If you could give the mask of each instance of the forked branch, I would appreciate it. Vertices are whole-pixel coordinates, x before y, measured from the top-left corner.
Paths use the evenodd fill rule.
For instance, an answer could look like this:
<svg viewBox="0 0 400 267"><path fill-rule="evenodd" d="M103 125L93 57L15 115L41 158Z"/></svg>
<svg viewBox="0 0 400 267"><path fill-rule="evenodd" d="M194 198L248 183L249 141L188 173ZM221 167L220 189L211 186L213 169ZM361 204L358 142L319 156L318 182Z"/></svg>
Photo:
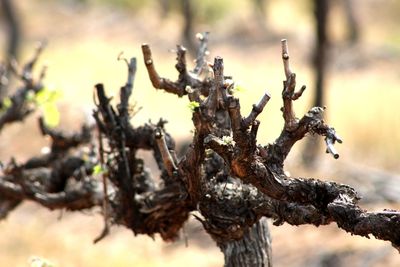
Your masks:
<svg viewBox="0 0 400 267"><path fill-rule="evenodd" d="M99 160L94 162L69 154L69 150L77 149L91 140L91 135L85 133L85 128L80 134L68 135L48 128L41 119L40 126L43 133L50 136L53 144L50 155L34 158L23 164L10 163L0 176L0 204L9 212L25 199L35 201L49 208L64 208L75 210L101 206L106 214L106 231L109 222L125 226L136 234L159 235L167 241L176 239L192 211L200 211L202 218L197 217L227 257L242 242L254 241L254 233L265 238L265 233L259 234L267 228L263 217L274 218L276 226L286 222L293 225L310 224L318 226L336 222L339 227L353 234L364 236L373 235L379 239L390 241L396 249L400 247L400 213L396 211L368 212L358 206L359 196L355 189L345 185L311 178L288 177L284 170L284 162L294 144L309 134L324 136L328 152L336 158L340 157L333 145L342 141L333 128L323 121L323 107L312 107L302 118L297 118L294 111L293 102L301 97L305 86L296 92L296 76L290 68L287 40L282 40L282 55L285 77L282 94L284 125L279 137L272 144L258 144L257 137L260 121L256 120L270 99L268 92L264 94L247 117L243 117L239 99L231 93L232 78L225 75L222 57L216 57L212 65L212 75L200 79L201 70L206 65L207 43L207 33L200 38L201 44L194 71L188 71L185 48L177 45L177 69L180 77L175 82L159 76L155 68L150 48L147 44L142 46L144 60L150 80L156 89L161 89L179 96L188 95L189 100L197 102L193 110L192 119L194 127L192 142L181 158L176 157L174 139L166 132L164 120L135 127L131 123L129 100L132 93L136 69L136 59L125 60L128 68L128 77L125 85L120 88L120 102L115 106L107 95L103 84L95 85L96 105L94 115L99 131ZM142 149L152 151L161 173L158 180L154 179L137 153ZM255 240L251 247L263 246L256 261L239 252L246 262L265 262L262 249L269 244L267 239ZM103 179L102 184L94 177L101 172Z"/></svg>
<svg viewBox="0 0 400 267"><path fill-rule="evenodd" d="M30 104L29 98L29 94L35 95L40 92L43 88L42 82L46 72L47 66L43 67L37 79L34 78L33 71L36 64L45 46L45 43L40 43L36 49L34 55L30 61L20 68L17 61L13 60L10 65L11 69L23 84L13 95L0 99L0 132L4 127L5 125L19 121L23 121L26 117L34 111L34 105Z"/></svg>

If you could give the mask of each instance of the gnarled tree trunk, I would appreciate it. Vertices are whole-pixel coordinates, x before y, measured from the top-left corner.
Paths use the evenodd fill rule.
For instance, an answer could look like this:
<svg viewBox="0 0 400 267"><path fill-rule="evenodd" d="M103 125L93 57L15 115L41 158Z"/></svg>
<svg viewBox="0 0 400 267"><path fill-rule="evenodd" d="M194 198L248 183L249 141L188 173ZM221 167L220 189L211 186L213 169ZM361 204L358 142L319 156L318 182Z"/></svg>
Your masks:
<svg viewBox="0 0 400 267"><path fill-rule="evenodd" d="M215 56L213 64L207 61L207 33L198 37L201 41L195 68L189 72L186 62L186 48L177 45L177 61L178 79L174 81L158 76L149 44L142 44L144 63L153 86L180 97L185 96L189 98L194 130L192 142L182 158L176 156L174 139L167 133L164 120L136 127L131 124L133 114L129 103L136 71L136 58L124 59L128 69L127 82L120 88L120 99L114 106L103 84L95 84L96 105L93 113L98 131L98 147L87 145L93 142L92 128L83 126L79 133L67 134L48 128L43 120L39 120L39 126L43 135L49 136L51 141L50 152L21 163L14 161L0 169L0 218L5 218L7 214L25 200L34 201L50 209L84 210L97 206L103 209L105 228L95 242L105 237L111 224L123 225L135 234L160 235L163 240L172 241L179 237L179 233L191 214L197 218L224 253L226 266L272 266L271 247L266 218L272 218L275 226L287 223L292 225L311 224L317 226L334 223L349 233L366 237L370 235L391 242L395 248L400 249L400 212L392 210L369 212L358 206L359 194L352 188L343 184L310 178L290 177L284 170L284 162L295 144L309 134L324 136L327 150L335 159L339 156L333 144L342 142L334 129L323 121L324 108L314 107L299 119L295 114L294 103L304 93L305 85L296 90L296 75L290 68L287 40L282 40L282 56L285 78L281 97L283 102L282 113L284 120L283 129L274 142L263 145L257 143L257 135L260 122L257 118L269 101L270 95L265 91L247 116L242 113L239 99L234 95L235 87L232 77L224 75L224 60ZM35 78L31 71L42 49L38 49L33 59L24 66L18 75L23 82L23 86L10 98L9 104L0 115L0 130L8 124L22 120L33 111L26 94L37 94L43 89L42 80L44 73ZM154 179L138 155L139 150L151 150L160 170L160 179Z"/></svg>
<svg viewBox="0 0 400 267"><path fill-rule="evenodd" d="M265 266L272 267L272 256L271 237L269 231L267 220L265 218L260 220L245 232L242 239L229 241L218 245L223 253L226 267L263 267Z"/></svg>

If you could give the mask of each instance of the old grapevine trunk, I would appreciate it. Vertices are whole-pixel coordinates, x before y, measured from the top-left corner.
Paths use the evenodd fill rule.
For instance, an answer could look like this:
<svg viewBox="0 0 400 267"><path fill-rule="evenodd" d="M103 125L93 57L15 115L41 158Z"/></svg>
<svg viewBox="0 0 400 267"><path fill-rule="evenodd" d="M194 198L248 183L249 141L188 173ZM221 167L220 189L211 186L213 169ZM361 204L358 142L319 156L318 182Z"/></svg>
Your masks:
<svg viewBox="0 0 400 267"><path fill-rule="evenodd" d="M194 69L189 71L186 62L186 49L177 45L177 61L178 79L174 81L158 76L150 47L146 44L142 45L144 63L153 86L181 97L189 98L194 131L192 142L182 157L178 158L173 137L167 132L164 120L135 127L131 123L134 113L129 103L136 71L136 58L129 60L119 57L128 65L127 83L121 87L118 102L115 106L101 83L95 86L95 108L93 112L97 131L97 145L93 145L94 127L83 127L78 134L66 134L47 127L43 120L39 120L39 126L43 134L50 137L51 148L49 153L31 159L24 163L13 161L0 171L0 217L4 218L24 200L31 200L51 209L66 209L72 211L101 207L104 215L104 230L95 241L99 241L107 235L111 224L123 225L136 234L159 235L166 241L174 241L191 214L197 218L223 252L226 266L272 266L271 245L266 218L272 218L276 226L286 222L292 225L311 224L318 226L334 222L341 228L350 233L363 236L373 235L379 239L390 241L396 249L400 247L400 215L398 211L367 212L357 205L359 197L354 189L345 185L310 178L288 177L284 171L284 162L295 143L309 134L324 136L327 150L335 159L339 156L333 144L341 141L334 129L326 124L322 117L324 108L314 107L299 119L295 114L294 101L301 97L305 86L296 91L296 76L290 68L287 40L282 40L282 56L285 77L282 94L284 126L280 134L272 144L257 144L257 134L260 123L257 119L271 97L266 91L247 116L243 115L238 98L234 95L235 89L234 79L224 73L224 60L217 56L212 63L207 61L207 33L199 36L200 42L199 51ZM42 82L44 72L35 80L32 70L40 53L41 47L19 75L24 84L10 99L10 104L0 114L0 130L6 125L23 119L33 111L27 99L26 94L36 94L43 90ZM151 150L160 170L159 180L154 178L138 155L139 150Z"/></svg>
<svg viewBox="0 0 400 267"><path fill-rule="evenodd" d="M268 227L267 219L261 219L246 231L241 239L228 241L222 244L218 244L224 254L225 266L229 267L244 266L256 267L257 266L265 266L272 267L272 254L271 239Z"/></svg>

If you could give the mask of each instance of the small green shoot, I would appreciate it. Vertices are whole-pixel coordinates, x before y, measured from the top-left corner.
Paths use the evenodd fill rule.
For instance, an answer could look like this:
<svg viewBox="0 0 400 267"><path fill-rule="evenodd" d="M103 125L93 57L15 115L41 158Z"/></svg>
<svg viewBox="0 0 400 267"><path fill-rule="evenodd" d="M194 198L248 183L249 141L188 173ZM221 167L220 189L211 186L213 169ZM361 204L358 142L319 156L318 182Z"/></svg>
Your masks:
<svg viewBox="0 0 400 267"><path fill-rule="evenodd" d="M188 108L192 111L190 112L194 112L196 108L199 108L200 106L200 104L199 103L195 101L191 101L188 105Z"/></svg>
<svg viewBox="0 0 400 267"><path fill-rule="evenodd" d="M45 124L50 127L55 127L59 124L60 120L60 113L55 103L46 103L44 104L43 104L41 108L42 108Z"/></svg>
<svg viewBox="0 0 400 267"><path fill-rule="evenodd" d="M12 100L8 97L6 97L3 99L1 111L5 111L6 110L10 107L11 107L12 103Z"/></svg>
<svg viewBox="0 0 400 267"><path fill-rule="evenodd" d="M57 107L56 102L61 96L61 92L59 90L44 88L38 92L34 96L27 94L27 99L33 101L36 105L42 109L43 114L45 123L50 127L55 127L59 124L60 120L60 114Z"/></svg>
<svg viewBox="0 0 400 267"><path fill-rule="evenodd" d="M94 175L98 175L103 174L107 172L107 168L101 165L102 164L98 164L94 166L93 169L93 173Z"/></svg>
<svg viewBox="0 0 400 267"><path fill-rule="evenodd" d="M234 94L237 93L244 92L246 91L246 87L245 89L242 85L238 84L235 84L232 90L233 95Z"/></svg>
<svg viewBox="0 0 400 267"><path fill-rule="evenodd" d="M58 90L51 88L47 88L45 87L34 95L34 99L35 103L39 106L45 103L53 103L60 99L61 98L61 94L60 90Z"/></svg>

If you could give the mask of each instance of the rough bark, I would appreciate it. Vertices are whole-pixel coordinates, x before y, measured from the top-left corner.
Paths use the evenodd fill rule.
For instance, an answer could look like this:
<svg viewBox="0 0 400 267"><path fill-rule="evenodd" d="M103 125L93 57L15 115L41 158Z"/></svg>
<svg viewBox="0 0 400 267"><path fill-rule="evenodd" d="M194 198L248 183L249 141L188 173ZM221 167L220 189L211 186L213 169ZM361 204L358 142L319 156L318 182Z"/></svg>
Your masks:
<svg viewBox="0 0 400 267"><path fill-rule="evenodd" d="M226 267L247 266L251 267L254 266L265 266L272 267L272 254L271 239L268 227L267 219L261 219L248 229L244 234L242 239L230 241L218 245L224 254L225 265Z"/></svg>
<svg viewBox="0 0 400 267"><path fill-rule="evenodd" d="M371 234L379 239L390 241L395 248L400 249L400 212L391 210L369 212L362 209L357 203L360 197L356 190L346 185L311 178L289 177L284 173L284 163L293 146L308 134L324 137L327 151L336 159L340 156L333 145L342 141L333 128L326 124L322 117L324 108L313 107L301 118L297 118L293 102L302 96L305 86L296 91L296 76L290 68L288 42L282 39L282 57L285 77L282 94L284 124L281 133L273 143L263 145L257 143L257 133L260 123L257 118L267 105L270 95L265 92L246 117L241 114L240 101L233 93L234 85L232 77L225 75L223 58L217 56L212 64L207 61L207 33L199 37L201 43L195 67L192 71L187 68L184 48L178 45L176 69L180 75L175 82L157 74L149 45L142 45L144 61L150 79L154 87L182 97L186 95L191 102L194 131L192 142L181 159L176 156L174 138L167 132L164 120L135 127L131 123L135 113L129 103L136 71L136 58L128 60L120 57L126 64L128 71L127 80L120 90L120 98L113 105L102 83L95 85L95 108L93 112L97 128L97 146L93 145L93 127L83 127L79 133L67 134L48 128L41 119L39 125L44 135L50 136L51 149L49 154L33 158L22 164L12 161L0 172L0 218L4 217L24 200L31 200L51 209L83 210L98 207L103 211L105 228L95 242L107 236L109 227L114 224L123 225L135 234L160 235L165 241L171 241L179 237L180 230L191 214L197 217L224 253L226 266L271 266L271 248L265 218L273 218L275 226L287 223L292 225L311 224L317 226L334 223L349 233L367 237ZM159 179L154 179L137 153L140 149L152 151L161 173ZM0 113L0 119L14 109L13 113L22 111L24 106L13 104ZM30 88L36 88L33 80L25 79ZM89 149L89 161L83 151ZM8 119L9 123L17 121Z"/></svg>

